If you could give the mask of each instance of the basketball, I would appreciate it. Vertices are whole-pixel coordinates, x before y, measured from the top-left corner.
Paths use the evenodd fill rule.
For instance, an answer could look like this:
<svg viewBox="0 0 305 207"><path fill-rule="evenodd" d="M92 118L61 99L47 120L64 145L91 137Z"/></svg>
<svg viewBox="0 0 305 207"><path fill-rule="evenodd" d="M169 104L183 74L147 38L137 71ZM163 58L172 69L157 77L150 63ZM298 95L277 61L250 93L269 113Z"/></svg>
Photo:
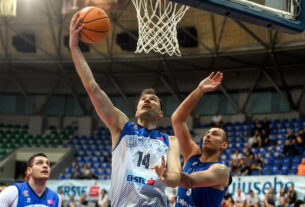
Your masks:
<svg viewBox="0 0 305 207"><path fill-rule="evenodd" d="M104 10L96 7L85 7L87 8L83 8L80 12L80 17L82 17L82 22L79 24L86 24L83 28L80 33L80 39L85 42L88 43L95 43L104 39L107 35L110 29L110 21L108 16Z"/></svg>

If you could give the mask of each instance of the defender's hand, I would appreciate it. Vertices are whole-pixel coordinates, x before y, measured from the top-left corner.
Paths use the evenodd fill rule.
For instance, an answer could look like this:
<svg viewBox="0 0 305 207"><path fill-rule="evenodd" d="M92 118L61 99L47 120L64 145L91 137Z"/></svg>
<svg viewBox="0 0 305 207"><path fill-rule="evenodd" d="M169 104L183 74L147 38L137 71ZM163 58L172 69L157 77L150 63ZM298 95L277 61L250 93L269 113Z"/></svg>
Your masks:
<svg viewBox="0 0 305 207"><path fill-rule="evenodd" d="M217 72L216 75L213 71L208 77L201 81L198 87L203 91L206 92L214 91L216 89L220 86L223 78L223 73Z"/></svg>

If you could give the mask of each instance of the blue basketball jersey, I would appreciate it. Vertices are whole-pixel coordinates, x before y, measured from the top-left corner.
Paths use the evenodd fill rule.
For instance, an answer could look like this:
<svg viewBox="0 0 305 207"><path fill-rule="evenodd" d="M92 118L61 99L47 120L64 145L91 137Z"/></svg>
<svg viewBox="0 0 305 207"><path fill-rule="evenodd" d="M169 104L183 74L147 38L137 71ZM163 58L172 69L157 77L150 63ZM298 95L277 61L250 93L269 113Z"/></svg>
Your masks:
<svg viewBox="0 0 305 207"><path fill-rule="evenodd" d="M162 155L167 161L167 156L169 145L168 135L157 130L149 130L141 126L134 122L129 121L125 125L118 142L112 152L112 163L111 186L111 206L118 207L166 207L167 204L164 184L159 180L157 175L151 167L155 164L160 164Z"/></svg>
<svg viewBox="0 0 305 207"><path fill-rule="evenodd" d="M176 207L220 207L225 193L228 187L228 185L223 191L215 189L211 187L201 187L189 189L184 188L180 187L179 186L178 191L176 203ZM217 163L222 163L220 162L204 162L204 163L200 161L200 154L191 157L187 162L183 170L184 173L190 174L196 172L203 171L209 169L210 166ZM230 178L229 185L230 185L232 181L232 178L230 174Z"/></svg>
<svg viewBox="0 0 305 207"><path fill-rule="evenodd" d="M18 202L17 207L58 207L59 205L59 196L58 194L47 187L46 188L45 192L39 197L32 189L27 182L23 182L25 183L19 183L13 184L17 187L18 191Z"/></svg>

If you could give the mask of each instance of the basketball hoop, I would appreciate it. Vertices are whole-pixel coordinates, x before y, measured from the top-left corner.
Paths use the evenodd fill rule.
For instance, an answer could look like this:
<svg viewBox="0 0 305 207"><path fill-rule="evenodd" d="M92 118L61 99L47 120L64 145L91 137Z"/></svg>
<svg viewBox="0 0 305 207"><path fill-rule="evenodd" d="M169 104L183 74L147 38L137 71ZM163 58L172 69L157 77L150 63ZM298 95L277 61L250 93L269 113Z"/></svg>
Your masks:
<svg viewBox="0 0 305 207"><path fill-rule="evenodd" d="M177 32L176 28L177 24L183 17L186 12L189 8L188 6L182 5L172 2L168 0L132 0L133 3L136 9L138 21L139 31L138 29L139 36L135 53L139 53L143 52L148 53L152 50L158 53L162 54L166 53L171 56L174 55L181 56L181 55L177 38Z"/></svg>

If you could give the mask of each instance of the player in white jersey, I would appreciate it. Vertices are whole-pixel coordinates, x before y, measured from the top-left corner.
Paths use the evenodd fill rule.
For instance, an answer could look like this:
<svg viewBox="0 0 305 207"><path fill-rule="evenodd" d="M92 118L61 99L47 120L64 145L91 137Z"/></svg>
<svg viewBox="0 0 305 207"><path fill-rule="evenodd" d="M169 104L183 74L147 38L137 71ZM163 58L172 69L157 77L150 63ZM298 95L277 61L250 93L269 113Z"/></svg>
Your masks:
<svg viewBox="0 0 305 207"><path fill-rule="evenodd" d="M46 155L42 153L39 153L34 155L28 160L27 167L28 182L21 183L17 183L6 188L0 193L0 206L3 207L46 207L50 206L57 207L61 207L61 201L60 197L57 193L46 187L46 181L48 180L50 173L50 163Z"/></svg>
<svg viewBox="0 0 305 207"><path fill-rule="evenodd" d="M106 93L98 86L88 65L78 46L79 38L79 33L83 26L80 26L81 20L78 13L73 16L70 26L70 48L73 60L78 74L93 104L98 115L110 130L112 137L112 147L113 151L112 164L111 189L111 206L116 207L132 207L136 206L147 207L160 207L167 206L164 184L158 180L158 177L152 168L155 163L160 164L161 155L165 157L168 167L167 177L169 181L169 185L178 185L173 182L181 179L176 177L180 175L180 155L179 144L175 137L171 137L156 130L158 122L163 116L160 99L156 95L153 89L144 90L140 97L136 113L137 123L129 121L126 115L113 105Z"/></svg>

